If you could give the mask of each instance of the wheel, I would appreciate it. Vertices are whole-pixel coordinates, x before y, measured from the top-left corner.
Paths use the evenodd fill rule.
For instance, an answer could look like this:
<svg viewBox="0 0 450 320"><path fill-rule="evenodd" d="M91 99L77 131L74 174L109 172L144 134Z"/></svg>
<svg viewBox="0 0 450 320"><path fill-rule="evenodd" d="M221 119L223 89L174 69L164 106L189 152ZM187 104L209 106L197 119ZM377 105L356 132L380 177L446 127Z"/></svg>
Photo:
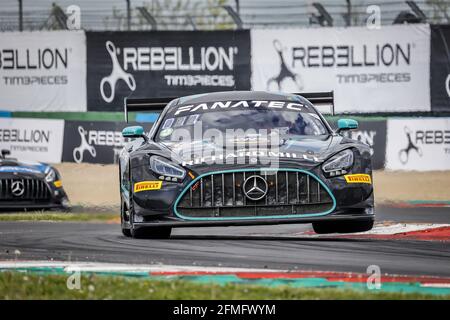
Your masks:
<svg viewBox="0 0 450 320"><path fill-rule="evenodd" d="M122 229L122 234L127 237L131 237L131 233L130 229L128 229L122 228L121 231Z"/></svg>
<svg viewBox="0 0 450 320"><path fill-rule="evenodd" d="M170 237L172 228L170 227L146 227L134 228L134 215L135 215L132 205L129 212L129 222L130 228L126 230L129 232L131 237L138 239L167 239Z"/></svg>
<svg viewBox="0 0 450 320"><path fill-rule="evenodd" d="M314 231L318 234L343 233L353 233L369 231L373 228L374 222L373 220L369 221L345 221L325 222L321 222L313 223L313 227Z"/></svg>
<svg viewBox="0 0 450 320"><path fill-rule="evenodd" d="M131 232L129 226L127 228L126 222L130 219L126 217L128 216L129 218L128 212L126 209L126 207L122 199L121 201L121 214L120 212L121 220L121 230L123 235L127 237L131 237Z"/></svg>

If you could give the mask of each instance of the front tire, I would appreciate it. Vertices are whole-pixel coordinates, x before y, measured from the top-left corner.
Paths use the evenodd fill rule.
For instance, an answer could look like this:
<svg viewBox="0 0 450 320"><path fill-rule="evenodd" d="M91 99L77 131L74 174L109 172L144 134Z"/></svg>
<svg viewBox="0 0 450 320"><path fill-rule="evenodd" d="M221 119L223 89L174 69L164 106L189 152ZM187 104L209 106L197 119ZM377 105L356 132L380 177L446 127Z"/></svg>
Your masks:
<svg viewBox="0 0 450 320"><path fill-rule="evenodd" d="M127 237L131 237L131 231L129 227L128 227L126 222L128 222L128 224L129 226L129 221L127 221L127 219L129 220L129 215L127 211L126 207L122 199L121 201L121 214L120 212L121 220L121 230L123 235ZM128 215L128 218L127 217Z"/></svg>
<svg viewBox="0 0 450 320"><path fill-rule="evenodd" d="M330 221L313 223L313 230L318 234L342 233L355 233L368 231L372 229L374 224L373 220L368 221Z"/></svg>
<svg viewBox="0 0 450 320"><path fill-rule="evenodd" d="M130 203L131 207L129 211L130 227L129 231L131 237L138 239L166 239L170 238L172 227L142 227L136 228L134 224L134 220L135 213Z"/></svg>

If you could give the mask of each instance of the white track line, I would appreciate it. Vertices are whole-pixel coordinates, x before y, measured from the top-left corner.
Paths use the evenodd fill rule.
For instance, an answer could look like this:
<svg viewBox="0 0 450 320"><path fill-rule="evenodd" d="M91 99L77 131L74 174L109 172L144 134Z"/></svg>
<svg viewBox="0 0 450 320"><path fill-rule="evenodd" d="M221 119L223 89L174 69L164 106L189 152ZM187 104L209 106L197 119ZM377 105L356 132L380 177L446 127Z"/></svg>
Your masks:
<svg viewBox="0 0 450 320"><path fill-rule="evenodd" d="M0 261L0 269L38 268L63 268L69 270L76 268L80 271L87 272L201 272L220 273L225 272L229 273L248 272L290 272L287 270L264 269L242 268L214 267L188 266L162 265L148 265L126 264L105 263L87 262L74 262L52 261Z"/></svg>
<svg viewBox="0 0 450 320"><path fill-rule="evenodd" d="M422 231L430 229L434 229L442 227L450 227L450 224L427 224L405 223L395 223L393 224L376 224L372 230L366 232L356 233L355 234L381 235L391 235L418 231Z"/></svg>
<svg viewBox="0 0 450 320"><path fill-rule="evenodd" d="M450 227L450 224L419 223L401 223L385 222L376 224L372 230L366 232L354 233L350 233L347 235L392 235L420 231L430 230L443 227ZM328 236L327 234L323 235L311 234L312 230L308 230L310 231L306 231L285 236L292 236L305 237L303 236L319 237ZM341 236L346 234L338 234Z"/></svg>

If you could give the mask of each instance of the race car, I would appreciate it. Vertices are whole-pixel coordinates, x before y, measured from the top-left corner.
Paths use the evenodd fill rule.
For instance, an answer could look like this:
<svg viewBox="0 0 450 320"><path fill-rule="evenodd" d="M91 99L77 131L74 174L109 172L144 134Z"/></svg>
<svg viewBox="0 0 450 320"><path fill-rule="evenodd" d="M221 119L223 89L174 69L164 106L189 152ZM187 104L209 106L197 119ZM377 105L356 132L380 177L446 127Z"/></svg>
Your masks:
<svg viewBox="0 0 450 320"><path fill-rule="evenodd" d="M140 125L127 127L122 131L123 137L132 139L120 153L119 169L121 204L121 226L123 235L138 238L169 238L173 227L235 226L292 223L311 223L316 234L366 232L373 227L375 217L370 146L343 136L342 131L358 128L357 120L339 119L334 130L318 110L318 105L330 105L334 113L333 92L296 94L244 91L230 91L163 99L125 99L125 118L131 112L139 114L162 111L153 126L145 129Z"/></svg>
<svg viewBox="0 0 450 320"><path fill-rule="evenodd" d="M69 200L62 186L61 178L59 172L54 168L49 165L41 163L21 161L8 157L10 154L9 150L2 150L0 157L0 210L35 209L58 208L69 209Z"/></svg>

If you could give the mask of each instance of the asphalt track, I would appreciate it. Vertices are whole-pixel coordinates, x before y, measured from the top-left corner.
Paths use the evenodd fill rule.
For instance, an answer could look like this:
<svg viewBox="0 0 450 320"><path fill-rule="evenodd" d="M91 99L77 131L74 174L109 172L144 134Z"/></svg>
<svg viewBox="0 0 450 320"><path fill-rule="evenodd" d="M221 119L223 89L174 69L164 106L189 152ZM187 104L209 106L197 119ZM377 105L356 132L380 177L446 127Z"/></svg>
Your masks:
<svg viewBox="0 0 450 320"><path fill-rule="evenodd" d="M175 229L172 238L167 240L142 240L130 239L122 236L118 224L93 223L16 222L0 222L0 260L80 261L120 263L228 267L357 272L364 273L369 265L378 265L383 273L410 275L426 275L450 277L450 243L445 241L425 241L398 239L381 240L377 239L356 239L346 236L338 238L333 236L318 238L303 236L301 232L310 229L310 225L290 225L243 227L187 228ZM450 208L399 208L377 207L377 221L417 222L426 223L450 223Z"/></svg>

